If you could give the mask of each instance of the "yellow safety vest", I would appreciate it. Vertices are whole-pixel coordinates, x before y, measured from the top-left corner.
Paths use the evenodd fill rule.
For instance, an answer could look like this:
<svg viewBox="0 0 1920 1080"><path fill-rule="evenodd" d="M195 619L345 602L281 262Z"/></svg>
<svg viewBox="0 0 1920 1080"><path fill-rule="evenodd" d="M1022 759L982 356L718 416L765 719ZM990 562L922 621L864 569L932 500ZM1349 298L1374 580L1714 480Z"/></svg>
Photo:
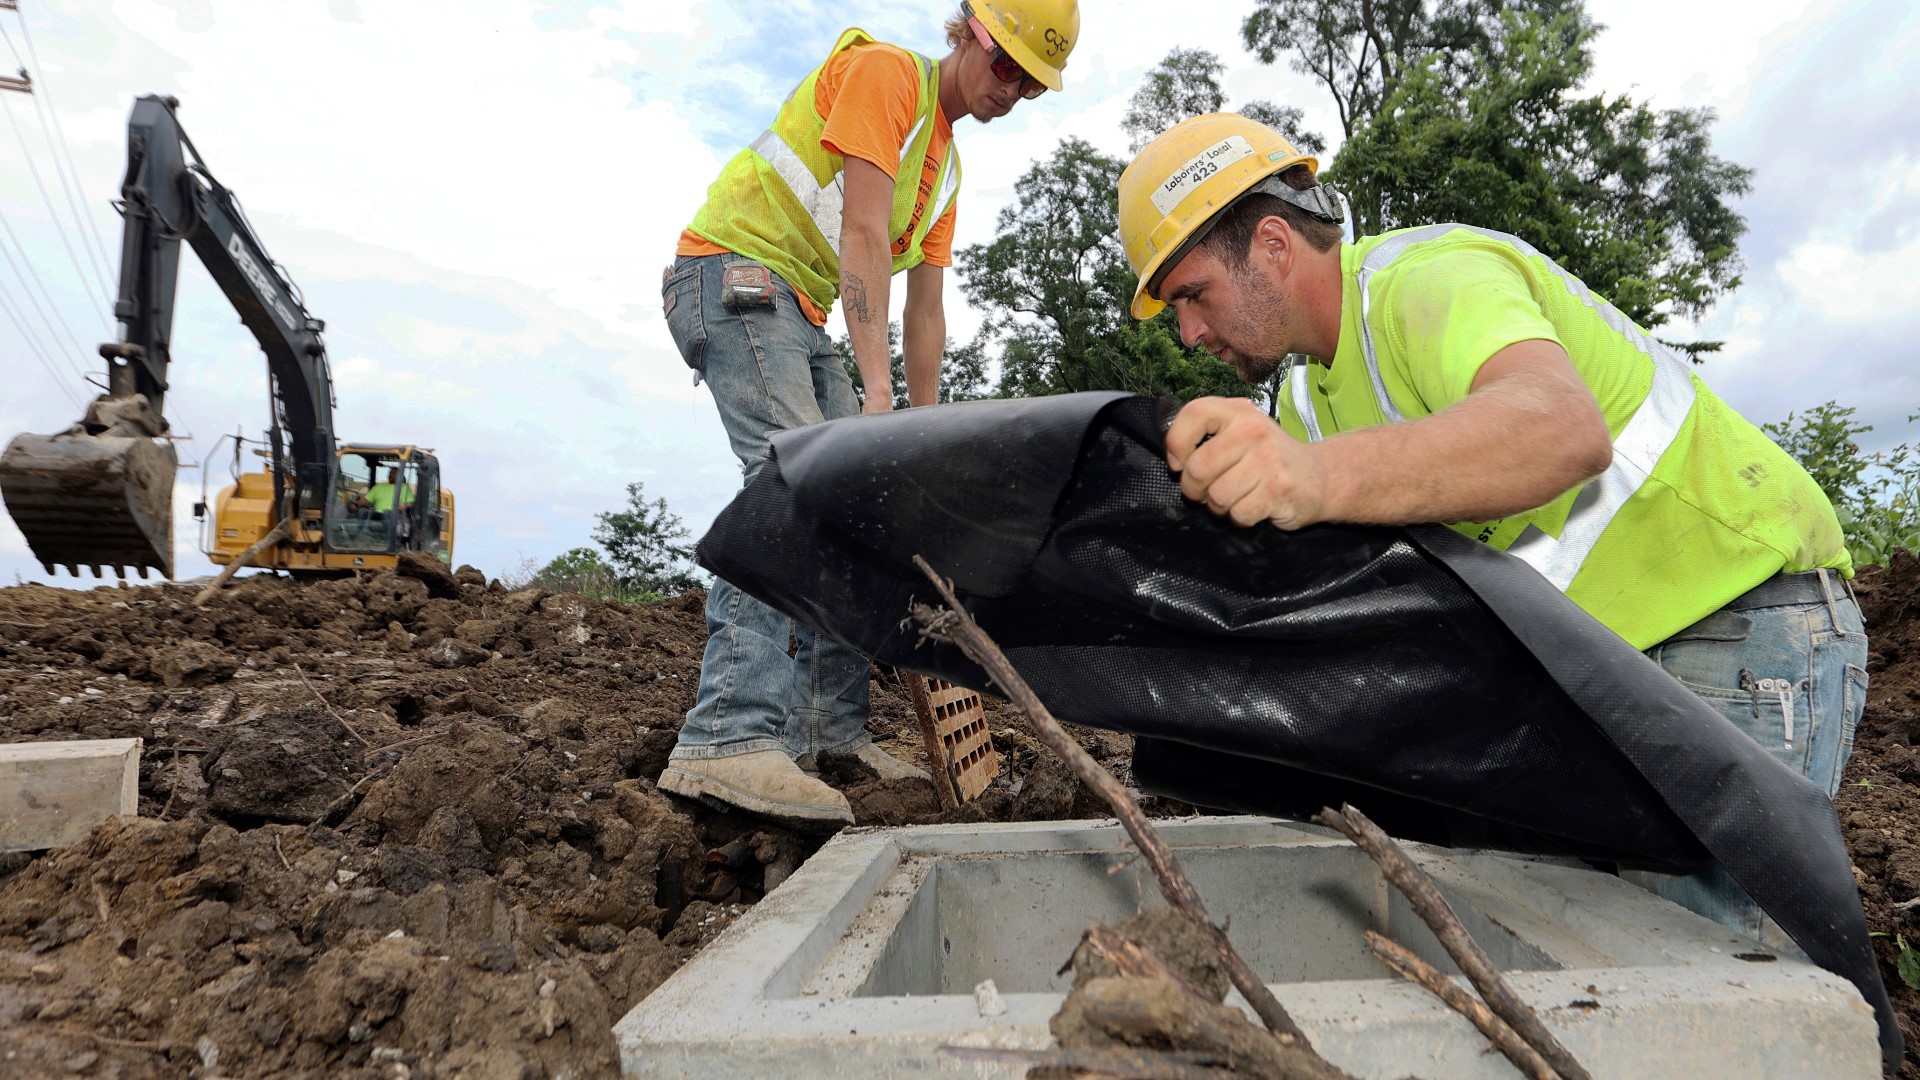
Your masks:
<svg viewBox="0 0 1920 1080"><path fill-rule="evenodd" d="M825 312L839 295L839 249L844 198L844 158L827 150L821 141L827 120L815 108L815 86L826 64L825 60L804 79L784 103L771 126L731 160L714 183L689 229L703 238L766 265ZM901 238L909 239L904 250L892 258L891 271L896 274L924 262L923 244L930 230L956 200L961 176L957 153L950 141L932 196L917 224L912 223L925 160L937 122L939 78L938 63L911 51L921 74L921 90L916 119L902 149L889 221L889 236L898 252ZM876 41L858 28L844 31L827 60L847 49Z"/></svg>
<svg viewBox="0 0 1920 1080"><path fill-rule="evenodd" d="M1719 399L1679 356L1534 248L1515 236L1456 224L1439 224L1366 238L1341 248L1345 287L1336 365L1293 364L1278 419L1295 437L1317 442L1326 434L1421 418L1451 403L1425 400L1407 375L1415 365L1440 363L1440 358L1404 355L1392 332L1409 304L1418 318L1432 301L1411 284L1403 295L1392 281L1402 268L1448 250L1493 253L1517 267L1585 382L1595 391L1613 437L1613 459L1605 473L1538 508L1494 522L1455 523L1453 529L1523 559L1574 601L1639 649L1660 642L1773 574L1827 567L1851 577L1852 567L1835 512L1817 484L1796 461ZM1473 319L1470 295L1449 317Z"/></svg>

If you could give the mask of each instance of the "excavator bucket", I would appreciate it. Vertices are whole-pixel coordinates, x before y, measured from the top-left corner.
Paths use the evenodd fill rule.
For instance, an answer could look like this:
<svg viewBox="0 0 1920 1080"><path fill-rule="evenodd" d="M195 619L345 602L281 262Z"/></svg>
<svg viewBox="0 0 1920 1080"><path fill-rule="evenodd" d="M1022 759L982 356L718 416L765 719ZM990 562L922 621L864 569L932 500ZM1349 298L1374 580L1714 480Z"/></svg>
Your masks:
<svg viewBox="0 0 1920 1080"><path fill-rule="evenodd" d="M35 556L51 574L58 565L78 576L80 566L88 566L98 578L102 567L112 567L121 578L131 566L144 578L150 566L172 577L172 490L178 462L171 444L145 437L85 433L77 430L50 436L23 434L14 438L0 457L0 495Z"/></svg>

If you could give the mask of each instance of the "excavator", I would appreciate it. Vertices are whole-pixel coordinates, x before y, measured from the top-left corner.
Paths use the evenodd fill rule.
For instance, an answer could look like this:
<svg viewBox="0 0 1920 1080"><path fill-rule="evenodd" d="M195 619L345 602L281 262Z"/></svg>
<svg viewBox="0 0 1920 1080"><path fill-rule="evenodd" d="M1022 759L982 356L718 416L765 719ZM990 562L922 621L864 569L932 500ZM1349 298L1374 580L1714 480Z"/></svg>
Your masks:
<svg viewBox="0 0 1920 1080"><path fill-rule="evenodd" d="M122 340L101 345L108 390L93 401L80 421L58 435L17 435L0 456L0 497L46 571L112 568L123 579L128 568L173 577L173 490L178 464L163 410L171 355L171 328L182 240L189 244L265 352L272 408L262 471L240 472L215 498L211 528L202 520L202 549L216 565L248 564L301 576L333 576L394 565L403 551L421 551L450 563L454 538L454 496L441 483L439 462L430 450L414 445L340 444L333 431L334 394L320 320L310 315L283 269L269 257L233 195L214 178L177 121L178 99L150 94L136 99L129 122L128 164L121 190L124 224L118 292L113 309ZM205 499L195 505L196 518L206 514Z"/></svg>

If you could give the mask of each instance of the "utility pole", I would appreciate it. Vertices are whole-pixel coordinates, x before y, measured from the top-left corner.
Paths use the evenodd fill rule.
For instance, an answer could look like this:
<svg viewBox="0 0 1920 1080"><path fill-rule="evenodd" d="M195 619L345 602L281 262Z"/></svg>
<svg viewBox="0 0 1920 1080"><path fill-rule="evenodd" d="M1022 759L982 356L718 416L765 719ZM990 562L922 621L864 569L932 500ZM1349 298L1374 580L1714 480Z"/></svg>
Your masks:
<svg viewBox="0 0 1920 1080"><path fill-rule="evenodd" d="M0 0L0 10L5 10L18 11L18 0Z"/></svg>
<svg viewBox="0 0 1920 1080"><path fill-rule="evenodd" d="M32 79L25 68L21 68L17 77L0 75L0 91L11 91L32 94ZM8 6L9 0L0 0L0 7Z"/></svg>

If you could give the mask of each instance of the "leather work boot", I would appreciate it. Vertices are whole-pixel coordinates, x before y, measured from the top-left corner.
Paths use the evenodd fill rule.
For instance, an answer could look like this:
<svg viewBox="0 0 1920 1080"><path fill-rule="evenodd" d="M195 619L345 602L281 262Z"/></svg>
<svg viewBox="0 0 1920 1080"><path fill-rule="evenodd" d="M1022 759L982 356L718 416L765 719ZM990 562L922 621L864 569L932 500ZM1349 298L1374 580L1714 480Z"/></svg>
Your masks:
<svg viewBox="0 0 1920 1080"><path fill-rule="evenodd" d="M740 809L801 829L830 830L855 822L850 806L842 794L820 780L805 775L783 751L772 749L718 758L671 760L658 782L659 789L728 809Z"/></svg>
<svg viewBox="0 0 1920 1080"><path fill-rule="evenodd" d="M880 780L892 780L910 778L930 782L930 775L925 771L888 753L875 744L867 743L850 755L874 770ZM810 775L817 775L819 771L815 754L802 754L797 763L801 769Z"/></svg>

